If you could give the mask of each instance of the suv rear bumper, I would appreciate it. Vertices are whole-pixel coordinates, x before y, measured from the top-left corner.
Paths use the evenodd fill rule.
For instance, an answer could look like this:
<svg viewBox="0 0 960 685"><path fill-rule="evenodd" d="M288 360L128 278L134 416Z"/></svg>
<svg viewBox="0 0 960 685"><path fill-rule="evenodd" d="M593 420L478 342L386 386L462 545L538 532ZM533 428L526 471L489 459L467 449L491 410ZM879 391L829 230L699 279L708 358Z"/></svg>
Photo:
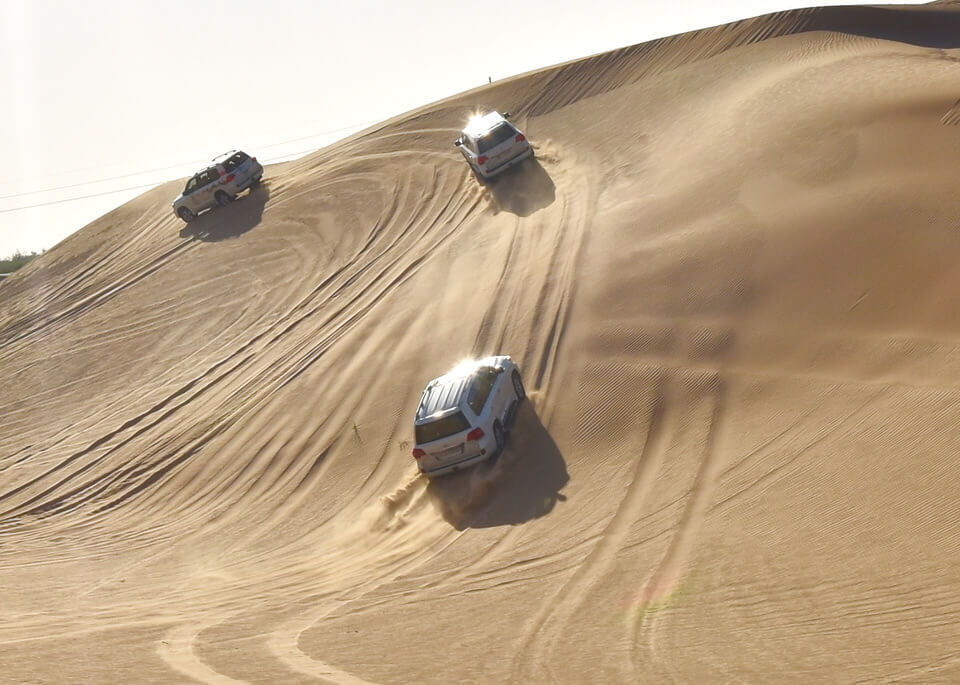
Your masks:
<svg viewBox="0 0 960 685"><path fill-rule="evenodd" d="M526 149L516 156L502 163L498 166L487 170L480 169L480 174L485 178L490 178L504 172L505 171L512 166L520 163L533 155L533 147L528 145Z"/></svg>
<svg viewBox="0 0 960 685"><path fill-rule="evenodd" d="M479 453L442 466L427 470L421 469L421 472L429 478L445 475L471 466L486 460L491 454L488 450L486 454Z"/></svg>

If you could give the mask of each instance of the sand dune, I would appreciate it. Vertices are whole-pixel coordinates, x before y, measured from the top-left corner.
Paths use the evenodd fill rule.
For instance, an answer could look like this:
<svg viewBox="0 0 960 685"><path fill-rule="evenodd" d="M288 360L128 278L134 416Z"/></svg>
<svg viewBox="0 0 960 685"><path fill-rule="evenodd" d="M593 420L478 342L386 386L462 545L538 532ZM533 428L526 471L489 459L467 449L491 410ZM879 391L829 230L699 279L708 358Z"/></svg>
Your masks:
<svg viewBox="0 0 960 685"><path fill-rule="evenodd" d="M960 443L960 13L955 2L910 8L847 8L781 13L647 43L516 77L411 112L295 162L269 167L263 187L185 229L168 208L181 182L156 188L88 226L0 284L0 588L0 680L7 682L400 683L957 681L960 677L960 589L957 448ZM506 453L496 462L430 484L418 476L410 453L414 407L425 382L464 357L507 352L520 362L530 395ZM488 186L478 185L450 144L471 110L510 109L535 145L537 158Z"/></svg>

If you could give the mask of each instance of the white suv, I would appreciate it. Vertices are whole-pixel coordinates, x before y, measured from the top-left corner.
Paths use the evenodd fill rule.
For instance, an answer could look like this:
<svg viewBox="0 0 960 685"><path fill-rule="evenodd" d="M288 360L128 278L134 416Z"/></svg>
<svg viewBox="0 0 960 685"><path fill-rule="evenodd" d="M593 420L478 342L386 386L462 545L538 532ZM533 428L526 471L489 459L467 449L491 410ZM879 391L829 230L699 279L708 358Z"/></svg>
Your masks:
<svg viewBox="0 0 960 685"><path fill-rule="evenodd" d="M502 114L494 111L485 115L473 117L458 139L454 143L476 174L483 179L490 178L525 160L533 155L533 150L523 133L508 120L510 113Z"/></svg>
<svg viewBox="0 0 960 685"><path fill-rule="evenodd" d="M213 159L214 164L195 174L187 183L183 192L173 203L174 213L186 222L192 222L203 210L217 205L224 206L232 202L239 193L258 184L263 176L263 167L256 159L241 151L230 151Z"/></svg>
<svg viewBox="0 0 960 685"><path fill-rule="evenodd" d="M450 372L430 382L423 392L415 419L415 444L412 454L417 461L420 472L431 478L459 470L483 461L499 453L506 444L507 432L512 425L525 392L518 367L509 356L496 356L460 364Z"/></svg>

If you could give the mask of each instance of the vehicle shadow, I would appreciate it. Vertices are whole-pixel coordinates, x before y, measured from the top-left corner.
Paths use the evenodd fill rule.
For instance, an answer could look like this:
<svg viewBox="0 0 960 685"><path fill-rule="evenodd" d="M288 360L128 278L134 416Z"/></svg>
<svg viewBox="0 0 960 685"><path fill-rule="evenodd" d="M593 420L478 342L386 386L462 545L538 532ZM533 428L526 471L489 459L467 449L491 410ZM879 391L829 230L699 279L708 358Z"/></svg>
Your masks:
<svg viewBox="0 0 960 685"><path fill-rule="evenodd" d="M197 219L180 230L180 238L190 238L208 242L214 242L237 237L251 230L261 222L264 208L270 196L268 182L263 182L248 192L237 197L235 201L225 207L217 207L200 215Z"/></svg>
<svg viewBox="0 0 960 685"><path fill-rule="evenodd" d="M487 181L487 186L497 210L509 212L522 217L528 216L554 203L556 195L555 185L549 175L535 156L500 175Z"/></svg>
<svg viewBox="0 0 960 685"><path fill-rule="evenodd" d="M500 457L461 472L428 481L427 492L429 499L446 521L459 530L519 524L546 515L552 511L557 502L567 500L560 491L569 481L566 464L557 446L540 420L531 402L526 400L520 408L506 447Z"/></svg>

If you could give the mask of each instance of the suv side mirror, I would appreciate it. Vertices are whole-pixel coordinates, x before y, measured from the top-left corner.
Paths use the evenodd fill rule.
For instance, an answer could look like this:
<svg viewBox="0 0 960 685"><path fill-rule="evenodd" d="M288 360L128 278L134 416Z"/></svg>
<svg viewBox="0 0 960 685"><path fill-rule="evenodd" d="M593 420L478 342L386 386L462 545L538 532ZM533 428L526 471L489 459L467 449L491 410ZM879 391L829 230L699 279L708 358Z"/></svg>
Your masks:
<svg viewBox="0 0 960 685"><path fill-rule="evenodd" d="M505 112L502 116L506 119L510 119L511 115L512 116L511 112Z"/></svg>
<svg viewBox="0 0 960 685"><path fill-rule="evenodd" d="M454 141L455 148L461 146L462 142L462 140L463 139L459 138Z"/></svg>

